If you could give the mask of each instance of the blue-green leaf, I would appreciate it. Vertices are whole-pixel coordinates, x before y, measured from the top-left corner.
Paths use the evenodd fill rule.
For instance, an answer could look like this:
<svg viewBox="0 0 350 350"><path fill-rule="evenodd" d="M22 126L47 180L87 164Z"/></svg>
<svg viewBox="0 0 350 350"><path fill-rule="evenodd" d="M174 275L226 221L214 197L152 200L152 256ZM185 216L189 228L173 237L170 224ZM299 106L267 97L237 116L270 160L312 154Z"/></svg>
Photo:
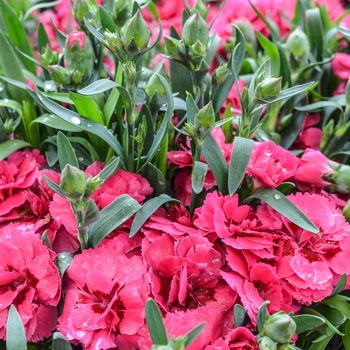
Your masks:
<svg viewBox="0 0 350 350"><path fill-rule="evenodd" d="M205 326L205 323L202 323L200 324L194 328L184 336L188 338L187 339L185 343L185 348L189 346L198 336L201 332Z"/></svg>
<svg viewBox="0 0 350 350"><path fill-rule="evenodd" d="M25 332L23 324L21 319L14 305L11 305L10 308L7 320L6 329L6 350L27 350L27 344Z"/></svg>
<svg viewBox="0 0 350 350"><path fill-rule="evenodd" d="M205 163L198 161L196 161L194 165L191 177L192 183L192 188L194 192L194 193L198 194L202 191L206 174L207 174L208 169L208 165Z"/></svg>
<svg viewBox="0 0 350 350"><path fill-rule="evenodd" d="M0 144L0 160L2 160L4 159L12 153L22 148L28 147L32 147L31 144L21 140L7 140Z"/></svg>
<svg viewBox="0 0 350 350"><path fill-rule="evenodd" d="M69 266L74 257L74 254L67 252L61 252L63 253L59 253L55 261L55 264L59 271L61 279Z"/></svg>
<svg viewBox="0 0 350 350"><path fill-rule="evenodd" d="M100 212L100 216L97 221L90 225L89 230L89 245L94 248L94 247L98 246L105 237L115 229L127 220L139 210L141 206L138 202L128 195L125 194L118 197Z"/></svg>
<svg viewBox="0 0 350 350"><path fill-rule="evenodd" d="M165 327L162 318L160 311L157 305L153 299L148 299L146 305L145 311L146 315L146 321L152 341L154 345L168 345L168 339Z"/></svg>
<svg viewBox="0 0 350 350"><path fill-rule="evenodd" d="M296 333L300 333L314 329L324 324L325 322L323 318L313 315L301 314L303 315L293 316L293 320L294 320L297 326Z"/></svg>
<svg viewBox="0 0 350 350"><path fill-rule="evenodd" d="M263 302L260 307L257 314L257 326L260 334L261 334L264 327L264 324L266 319L267 313L267 305L271 303L269 302L271 301L267 300Z"/></svg>
<svg viewBox="0 0 350 350"><path fill-rule="evenodd" d="M61 172L67 164L69 164L77 168L79 168L79 166L78 161L73 148L68 139L63 133L59 131L57 135L57 140L58 158L60 166Z"/></svg>
<svg viewBox="0 0 350 350"><path fill-rule="evenodd" d="M229 168L228 175L228 190L230 195L233 196L236 191L241 183L245 175L246 170L248 166L251 154L253 149L254 141L250 139L239 137L235 137L234 142L233 149L231 155Z"/></svg>
<svg viewBox="0 0 350 350"><path fill-rule="evenodd" d="M234 307L234 327L236 328L242 326L243 326L245 318L247 313L244 307L238 304L235 304Z"/></svg>
<svg viewBox="0 0 350 350"><path fill-rule="evenodd" d="M32 123L40 123L46 126L56 129L75 133L77 132L81 132L83 131L79 128L69 123L53 114L50 114L46 113L32 121Z"/></svg>
<svg viewBox="0 0 350 350"><path fill-rule="evenodd" d="M52 338L52 350L72 350L72 348L70 344L66 338L60 333L58 332L54 332Z"/></svg>

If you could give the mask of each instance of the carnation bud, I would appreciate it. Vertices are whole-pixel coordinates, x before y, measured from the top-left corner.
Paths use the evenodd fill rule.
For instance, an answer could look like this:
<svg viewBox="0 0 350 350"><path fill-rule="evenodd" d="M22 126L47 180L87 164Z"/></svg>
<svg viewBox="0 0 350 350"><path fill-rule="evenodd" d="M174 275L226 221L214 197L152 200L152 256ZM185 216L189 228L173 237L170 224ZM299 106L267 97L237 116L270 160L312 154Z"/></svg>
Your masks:
<svg viewBox="0 0 350 350"><path fill-rule="evenodd" d="M293 56L297 59L303 56L308 57L311 51L310 44L309 40L307 36L302 30L300 27L297 27L289 36L286 42L286 49L287 55L293 54Z"/></svg>
<svg viewBox="0 0 350 350"><path fill-rule="evenodd" d="M146 84L144 89L146 94L150 99L156 91L158 95L166 94L163 86L158 77L154 74L152 74L148 80ZM162 63L155 73L156 73L162 76L167 80L169 80L168 74L166 69L163 63Z"/></svg>
<svg viewBox="0 0 350 350"><path fill-rule="evenodd" d="M124 26L121 29L122 42L125 48L126 48L134 42L137 48L140 52L146 48L150 38L151 34L146 22L144 20L142 14L139 9L134 16L126 22Z"/></svg>
<svg viewBox="0 0 350 350"><path fill-rule="evenodd" d="M279 312L269 316L265 322L264 327L264 334L269 337L276 342L281 344L286 343L293 337L296 331L296 324L291 316L283 312Z"/></svg>
<svg viewBox="0 0 350 350"><path fill-rule="evenodd" d="M182 36L183 42L188 46L192 46L199 40L206 49L209 42L209 30L207 24L199 14L197 11L196 13L189 17L185 23L183 27Z"/></svg>
<svg viewBox="0 0 350 350"><path fill-rule="evenodd" d="M191 15L197 12L198 12L201 17L205 20L206 20L209 11L209 7L206 7L203 1L201 0L197 0L194 6L190 11L190 13Z"/></svg>
<svg viewBox="0 0 350 350"><path fill-rule="evenodd" d="M193 45L189 47L189 50L190 56L195 57L201 57L206 55L206 46L203 45L201 41L197 40Z"/></svg>
<svg viewBox="0 0 350 350"><path fill-rule="evenodd" d="M257 99L263 102L263 103L271 101L279 96L281 91L282 86L282 77L277 78L272 77L266 78L256 85L255 94L256 99Z"/></svg>
<svg viewBox="0 0 350 350"><path fill-rule="evenodd" d="M294 344L288 343L284 343L286 344L282 344L278 345L277 349L280 350L301 350L293 345Z"/></svg>
<svg viewBox="0 0 350 350"><path fill-rule="evenodd" d="M62 171L60 182L60 187L64 190L71 195L80 195L84 194L86 186L86 176L84 172L77 168L68 164L67 164Z"/></svg>
<svg viewBox="0 0 350 350"><path fill-rule="evenodd" d="M334 162L329 162L329 166L334 170L334 173L325 176L326 180L332 182L334 185L331 187L336 190L344 193L348 193L350 190L350 166Z"/></svg>
<svg viewBox="0 0 350 350"><path fill-rule="evenodd" d="M350 198L345 205L342 212L343 212L343 214L347 222L350 222Z"/></svg>
<svg viewBox="0 0 350 350"><path fill-rule="evenodd" d="M196 114L196 118L198 121L198 127L203 129L206 130L211 129L214 127L215 121L215 113L213 108L212 101L210 101L207 105L200 109L197 115Z"/></svg>
<svg viewBox="0 0 350 350"><path fill-rule="evenodd" d="M218 85L219 85L224 82L229 74L229 70L227 66L227 63L220 63L219 67L214 71L213 75L215 79L216 80Z"/></svg>
<svg viewBox="0 0 350 350"><path fill-rule="evenodd" d="M165 46L165 50L168 55L175 60L181 60L181 55L184 54L185 54L185 48L182 42L174 38L170 37L164 36Z"/></svg>
<svg viewBox="0 0 350 350"><path fill-rule="evenodd" d="M75 0L75 2L73 4L72 11L73 9L73 14L78 23L83 23L83 19L87 14L89 11L89 7L87 1L89 0Z"/></svg>
<svg viewBox="0 0 350 350"><path fill-rule="evenodd" d="M65 59L67 64L67 68L74 70L76 69L82 72L86 71L91 72L93 67L94 61L94 55L92 45L90 40L84 32L75 30L68 35L65 45Z"/></svg>
<svg viewBox="0 0 350 350"><path fill-rule="evenodd" d="M71 77L69 72L68 69L58 65L51 65L47 67L51 78L56 84L61 85L69 85L71 81Z"/></svg>
<svg viewBox="0 0 350 350"><path fill-rule="evenodd" d="M93 193L101 186L104 181L105 180L101 179L98 175L94 177L89 177L86 182L86 188L85 193L86 197L90 196Z"/></svg>
<svg viewBox="0 0 350 350"><path fill-rule="evenodd" d="M277 350L277 346L276 342L275 342L270 338L266 336L265 336L258 338L259 349L262 350Z"/></svg>
<svg viewBox="0 0 350 350"><path fill-rule="evenodd" d="M44 67L46 67L50 65L56 65L58 62L59 56L57 51L52 51L52 50L49 44L47 44L45 48L43 48L41 55L40 53L41 63L42 63Z"/></svg>

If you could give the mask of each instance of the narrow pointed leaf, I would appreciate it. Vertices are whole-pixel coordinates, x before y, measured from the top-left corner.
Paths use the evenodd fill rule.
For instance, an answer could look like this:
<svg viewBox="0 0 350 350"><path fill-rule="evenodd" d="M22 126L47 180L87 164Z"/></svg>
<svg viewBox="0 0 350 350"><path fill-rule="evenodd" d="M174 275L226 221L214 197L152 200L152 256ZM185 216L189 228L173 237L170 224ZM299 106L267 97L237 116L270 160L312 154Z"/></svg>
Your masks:
<svg viewBox="0 0 350 350"><path fill-rule="evenodd" d="M185 335L187 338L186 342L185 343L185 348L189 346L198 336L201 332L205 326L205 323L201 323Z"/></svg>
<svg viewBox="0 0 350 350"><path fill-rule="evenodd" d="M192 188L195 193L198 194L202 191L205 179L208 169L208 165L205 163L198 161L196 161L194 165L191 177L192 183Z"/></svg>
<svg viewBox="0 0 350 350"><path fill-rule="evenodd" d="M114 33L116 30L116 26L112 17L108 11L102 6L100 6L99 9L102 27L103 27L104 31L108 30L109 32Z"/></svg>
<svg viewBox="0 0 350 350"><path fill-rule="evenodd" d="M258 311L257 316L257 326L260 334L262 332L266 318L267 314L267 305L271 303L269 302L271 301L267 300L263 302Z"/></svg>
<svg viewBox="0 0 350 350"><path fill-rule="evenodd" d="M247 312L246 312L245 308L238 304L235 304L234 307L234 327L236 328L244 325L244 320L246 316Z"/></svg>
<svg viewBox="0 0 350 350"><path fill-rule="evenodd" d="M168 340L166 330L162 318L160 311L157 305L153 299L148 299L146 305L145 311L146 315L146 321L152 341L154 345L168 345Z"/></svg>
<svg viewBox="0 0 350 350"><path fill-rule="evenodd" d="M172 203L176 203L180 204L180 201L177 200L166 195L161 195L158 197L156 197L149 200L145 202L141 209L136 214L131 227L129 236L130 238L134 236L139 230L142 226L155 211L163 205L170 202Z"/></svg>
<svg viewBox="0 0 350 350"><path fill-rule="evenodd" d="M220 192L227 195L228 171L226 161L221 151L212 135L208 134L205 139L202 149L202 153L208 165L214 176L218 186Z"/></svg>
<svg viewBox="0 0 350 350"><path fill-rule="evenodd" d="M40 53L43 51L41 50L47 46L45 45L49 45L51 47L49 39L46 31L44 26L41 21L38 26L37 37L37 44L39 52Z"/></svg>
<svg viewBox="0 0 350 350"><path fill-rule="evenodd" d="M87 95L92 95L104 92L112 89L116 87L122 86L108 79L101 79L96 81L84 88L78 91L80 93L78 94L89 96Z"/></svg>
<svg viewBox="0 0 350 350"><path fill-rule="evenodd" d="M281 64L279 51L275 44L273 43L263 35L259 32L257 32L257 37L260 44L263 48L269 57L270 58L271 68L271 74L275 77L279 77L280 75L280 64Z"/></svg>
<svg viewBox="0 0 350 350"><path fill-rule="evenodd" d="M52 350L72 350L72 348L70 344L66 338L60 333L55 331L52 337Z"/></svg>
<svg viewBox="0 0 350 350"><path fill-rule="evenodd" d="M77 133L75 132L81 132L83 131L79 128L69 123L64 120L53 114L50 114L46 113L35 119L32 123L39 123L52 128L65 131Z"/></svg>
<svg viewBox="0 0 350 350"><path fill-rule="evenodd" d="M73 148L68 139L62 132L58 132L57 137L57 142L58 156L61 172L67 164L69 164L77 168L79 168L79 166L78 161Z"/></svg>
<svg viewBox="0 0 350 350"><path fill-rule="evenodd" d="M89 245L94 248L110 233L119 226L127 220L139 210L141 206L138 202L128 195L125 194L120 196L117 198L100 212L100 216L97 221L90 225L89 230Z"/></svg>
<svg viewBox="0 0 350 350"><path fill-rule="evenodd" d="M232 197L240 185L244 177L249 163L253 148L254 141L250 139L239 137L235 137L234 142L233 149L231 155L229 168L228 175L228 192Z"/></svg>
<svg viewBox="0 0 350 350"><path fill-rule="evenodd" d="M31 144L21 140L9 140L2 142L0 145L0 160L2 160L4 159L12 153L22 148L28 147L32 147Z"/></svg>
<svg viewBox="0 0 350 350"><path fill-rule="evenodd" d="M6 327L6 350L27 350L27 344L25 332L23 324L21 319L14 305L11 305L7 320Z"/></svg>
<svg viewBox="0 0 350 350"><path fill-rule="evenodd" d="M187 120L193 124L193 126L195 122L195 118L199 111L199 109L193 98L192 94L189 93L186 99L186 100Z"/></svg>
<svg viewBox="0 0 350 350"><path fill-rule="evenodd" d="M123 163L125 163L126 159L123 149L118 140L112 135L108 131L104 126L92 120L82 117L78 114L52 101L47 98L37 89L36 90L39 98L43 105L51 112L55 114L64 120L81 129L89 132L98 136L109 144L117 154L120 158Z"/></svg>
<svg viewBox="0 0 350 350"><path fill-rule="evenodd" d="M323 318L317 316L304 314L302 315L294 316L293 319L295 322L297 326L296 333L300 333L314 329L324 324L325 322Z"/></svg>
<svg viewBox="0 0 350 350"><path fill-rule="evenodd" d="M14 109L21 117L23 112L22 105L18 102L13 100L9 100L7 99L5 100L0 100L0 107L4 107Z"/></svg>
<svg viewBox="0 0 350 350"><path fill-rule="evenodd" d="M280 192L274 189L270 188L261 188L256 191L248 198L243 202L248 202L254 198L261 200L265 202L282 215L300 227L310 232L320 235L319 229L308 219L306 215L302 212L287 198Z"/></svg>
<svg viewBox="0 0 350 350"><path fill-rule="evenodd" d="M341 276L341 277L334 289L331 295L332 296L336 295L343 291L346 286L347 282L347 277L345 273Z"/></svg>
<svg viewBox="0 0 350 350"><path fill-rule="evenodd" d="M59 271L61 279L69 266L74 257L74 255L73 253L65 252L61 252L63 253L59 253L55 261L55 264Z"/></svg>
<svg viewBox="0 0 350 350"><path fill-rule="evenodd" d="M119 170L121 166L119 158L114 157L103 169L98 175L98 177L104 180L108 179L111 176Z"/></svg>
<svg viewBox="0 0 350 350"><path fill-rule="evenodd" d="M58 185L46 176L44 174L44 179L47 185L55 192L64 198L68 198L69 196L69 194Z"/></svg>

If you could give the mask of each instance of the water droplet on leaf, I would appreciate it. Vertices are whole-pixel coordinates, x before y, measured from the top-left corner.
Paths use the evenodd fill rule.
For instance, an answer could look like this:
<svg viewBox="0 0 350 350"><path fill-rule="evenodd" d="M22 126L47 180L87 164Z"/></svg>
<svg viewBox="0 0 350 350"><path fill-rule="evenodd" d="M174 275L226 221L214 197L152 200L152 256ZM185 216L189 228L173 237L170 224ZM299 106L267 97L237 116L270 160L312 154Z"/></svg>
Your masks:
<svg viewBox="0 0 350 350"><path fill-rule="evenodd" d="M279 194L275 194L274 197L277 201L278 200L281 198L281 195Z"/></svg>
<svg viewBox="0 0 350 350"><path fill-rule="evenodd" d="M71 117L70 119L73 124L79 125L81 122L81 120L79 118L75 117Z"/></svg>

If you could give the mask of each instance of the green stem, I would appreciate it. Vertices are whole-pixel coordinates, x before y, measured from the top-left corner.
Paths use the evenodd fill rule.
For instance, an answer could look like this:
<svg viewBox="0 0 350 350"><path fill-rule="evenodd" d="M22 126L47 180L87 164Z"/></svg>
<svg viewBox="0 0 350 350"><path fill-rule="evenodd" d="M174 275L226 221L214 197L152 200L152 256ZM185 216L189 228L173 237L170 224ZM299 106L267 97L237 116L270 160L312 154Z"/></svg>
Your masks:
<svg viewBox="0 0 350 350"><path fill-rule="evenodd" d="M82 226L84 223L85 219L84 210L80 210L80 208L76 210L75 209L78 226L78 239L80 243L81 247L81 249L87 249L88 247L88 235L86 227L82 227Z"/></svg>
<svg viewBox="0 0 350 350"><path fill-rule="evenodd" d="M193 188L192 188L190 204L190 208L189 213L190 211L190 216L192 217L194 213L196 201L197 195L193 190ZM195 154L193 158L193 164L192 169L194 169L195 162L200 160L201 152L202 147L197 145L195 147Z"/></svg>

